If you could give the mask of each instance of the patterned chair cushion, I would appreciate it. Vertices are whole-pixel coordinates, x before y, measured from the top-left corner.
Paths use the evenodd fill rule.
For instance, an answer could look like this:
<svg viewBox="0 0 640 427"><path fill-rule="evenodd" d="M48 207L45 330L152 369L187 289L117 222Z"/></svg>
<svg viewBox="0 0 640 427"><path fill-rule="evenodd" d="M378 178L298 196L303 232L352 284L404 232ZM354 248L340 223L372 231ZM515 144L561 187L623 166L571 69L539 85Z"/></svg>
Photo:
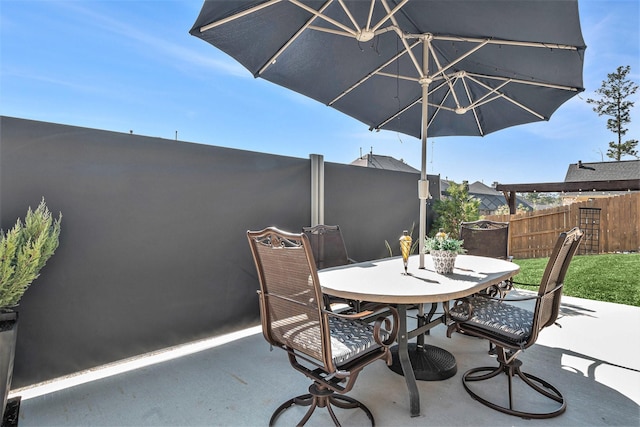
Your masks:
<svg viewBox="0 0 640 427"><path fill-rule="evenodd" d="M527 340L531 334L533 319L533 312L507 303L480 297L472 297L469 301L473 309L473 316L469 319L469 308L467 304L462 304L454 306L450 311L451 318L455 321L472 325L486 330L498 336L503 337L515 343L521 343Z"/></svg>
<svg viewBox="0 0 640 427"><path fill-rule="evenodd" d="M342 365L354 358L364 353L380 347L375 341L373 331L373 326L361 321L333 317L329 316L329 322L333 360L336 365ZM388 338L389 334L381 330L381 338L383 341Z"/></svg>
<svg viewBox="0 0 640 427"><path fill-rule="evenodd" d="M331 349L334 363L339 366L364 353L380 347L374 340L374 327L362 321L329 316L329 324L331 339ZM283 338L288 345L312 357L320 359L321 355L320 329L318 321L311 321L304 315L298 315L273 323L272 327L276 330L283 328ZM381 329L381 340L386 340L390 335Z"/></svg>

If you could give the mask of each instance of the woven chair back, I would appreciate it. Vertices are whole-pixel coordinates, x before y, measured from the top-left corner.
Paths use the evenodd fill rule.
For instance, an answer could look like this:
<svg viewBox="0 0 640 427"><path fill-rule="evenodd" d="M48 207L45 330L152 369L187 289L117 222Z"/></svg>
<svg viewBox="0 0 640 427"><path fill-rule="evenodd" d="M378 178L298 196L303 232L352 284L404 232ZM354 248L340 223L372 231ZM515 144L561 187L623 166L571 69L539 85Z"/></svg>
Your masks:
<svg viewBox="0 0 640 427"><path fill-rule="evenodd" d="M505 222L498 222L482 220L473 222L463 222L461 225L459 238L464 241L463 246L469 255L475 255L503 259L508 259L509 224Z"/></svg>
<svg viewBox="0 0 640 427"><path fill-rule="evenodd" d="M259 276L260 288L260 303L263 333L267 341L274 345L293 349L324 363L330 355L330 346L325 345L330 341L326 315L322 311L323 301L315 264L308 240L303 234L288 233L274 228L268 228L261 231L247 233Z"/></svg>
<svg viewBox="0 0 640 427"><path fill-rule="evenodd" d="M538 332L545 327L553 324L556 320L558 316L564 281L569 265L574 255L583 236L582 231L577 227L567 232L561 233L558 238L542 278L538 293L539 298L536 302L534 316L533 341L535 341Z"/></svg>
<svg viewBox="0 0 640 427"><path fill-rule="evenodd" d="M347 251L343 236L339 226L335 225L324 225L323 224L310 227L303 227L303 232L309 240L316 263L317 269L321 269L349 264L349 260Z"/></svg>

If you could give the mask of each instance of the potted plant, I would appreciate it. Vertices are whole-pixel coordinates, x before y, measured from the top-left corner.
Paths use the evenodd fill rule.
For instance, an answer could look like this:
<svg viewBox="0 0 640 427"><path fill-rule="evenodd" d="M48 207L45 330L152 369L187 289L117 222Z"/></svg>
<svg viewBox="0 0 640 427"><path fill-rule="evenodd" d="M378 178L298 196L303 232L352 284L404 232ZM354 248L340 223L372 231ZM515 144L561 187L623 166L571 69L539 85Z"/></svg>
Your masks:
<svg viewBox="0 0 640 427"><path fill-rule="evenodd" d="M8 231L0 230L0 394L4 398L0 407L0 421L4 421L7 396L10 389L13 369L18 316L16 309L23 294L35 279L39 276L39 272L53 254L58 246L59 240L60 226L62 215L54 220L43 199L35 211L29 207L23 224L19 218L14 227Z"/></svg>
<svg viewBox="0 0 640 427"><path fill-rule="evenodd" d="M464 253L467 251L463 248L463 240L451 238L441 230L433 237L425 239L425 252L428 252L432 255L435 271L440 274L445 274L452 273L454 268L456 255Z"/></svg>

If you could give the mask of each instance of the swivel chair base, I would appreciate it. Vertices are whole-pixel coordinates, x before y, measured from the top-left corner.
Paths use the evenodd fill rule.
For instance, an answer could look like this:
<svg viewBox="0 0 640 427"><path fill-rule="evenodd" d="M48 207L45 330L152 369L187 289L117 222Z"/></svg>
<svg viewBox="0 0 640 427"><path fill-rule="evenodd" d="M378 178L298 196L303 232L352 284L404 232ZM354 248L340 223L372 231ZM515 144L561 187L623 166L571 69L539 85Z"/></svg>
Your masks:
<svg viewBox="0 0 640 427"><path fill-rule="evenodd" d="M327 408L328 411L334 423L337 427L341 426L333 410L332 406L343 409L353 409L360 408L367 416L370 420L373 427L375 423L372 413L365 405L353 398L343 395L336 394L331 390L313 383L309 388L309 394L300 395L285 402L277 408L270 419L269 426L273 426L277 418L287 409L294 405L305 406L311 406L303 417L297 424L297 426L303 426L310 418L316 408Z"/></svg>
<svg viewBox="0 0 640 427"><path fill-rule="evenodd" d="M464 373L462 377L462 381L465 389L470 396L484 405L501 412L511 415L518 416L525 419L542 419L555 417L565 412L566 408L566 402L559 390L546 381L535 376L522 372L520 368L522 362L517 359L508 364L501 363L497 368L493 367L480 367L472 369ZM516 375L529 387L546 398L557 403L557 408L549 412L527 412L514 409L512 387L512 381ZM490 379L495 377L504 372L508 378L509 407L500 405L480 396L468 386L468 382L482 381Z"/></svg>

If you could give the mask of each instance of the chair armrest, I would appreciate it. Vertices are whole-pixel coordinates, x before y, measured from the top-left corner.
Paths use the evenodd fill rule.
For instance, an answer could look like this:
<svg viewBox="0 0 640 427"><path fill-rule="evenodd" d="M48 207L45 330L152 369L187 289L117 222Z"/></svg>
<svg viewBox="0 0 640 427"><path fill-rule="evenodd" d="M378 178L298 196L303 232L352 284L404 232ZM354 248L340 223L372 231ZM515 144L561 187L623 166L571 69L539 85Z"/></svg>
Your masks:
<svg viewBox="0 0 640 427"><path fill-rule="evenodd" d="M479 297L488 299L493 300L499 302L513 302L533 300L537 300L541 298L541 296L537 295L523 297L511 298L497 297L486 294L476 294L475 297ZM464 297L454 301L454 305L458 305L458 302L472 306L471 302L469 301L469 297ZM561 283L546 293L552 293L563 287L563 283ZM531 286L539 286L537 285L528 285ZM513 283L518 283L517 281Z"/></svg>
<svg viewBox="0 0 640 427"><path fill-rule="evenodd" d="M445 307L445 310L447 318L449 318L449 311L453 308L460 305L465 305L467 306L467 310L466 310L468 314L464 321L469 320L473 315L473 306L469 299L469 297L465 297L454 300L453 304L451 308L449 308L447 304ZM447 333L447 336L450 337L450 333ZM491 299L495 299L496 298L490 297Z"/></svg>
<svg viewBox="0 0 640 427"><path fill-rule="evenodd" d="M396 339L399 327L399 318L396 308L388 305L380 304L372 305L368 305L366 310L355 313L346 314L340 313L336 313L326 310L322 310L327 314L338 318L369 321L375 316L374 331L374 338L377 344L388 347L394 343ZM381 334L383 322L388 336L384 341ZM388 318L390 313L392 321Z"/></svg>

